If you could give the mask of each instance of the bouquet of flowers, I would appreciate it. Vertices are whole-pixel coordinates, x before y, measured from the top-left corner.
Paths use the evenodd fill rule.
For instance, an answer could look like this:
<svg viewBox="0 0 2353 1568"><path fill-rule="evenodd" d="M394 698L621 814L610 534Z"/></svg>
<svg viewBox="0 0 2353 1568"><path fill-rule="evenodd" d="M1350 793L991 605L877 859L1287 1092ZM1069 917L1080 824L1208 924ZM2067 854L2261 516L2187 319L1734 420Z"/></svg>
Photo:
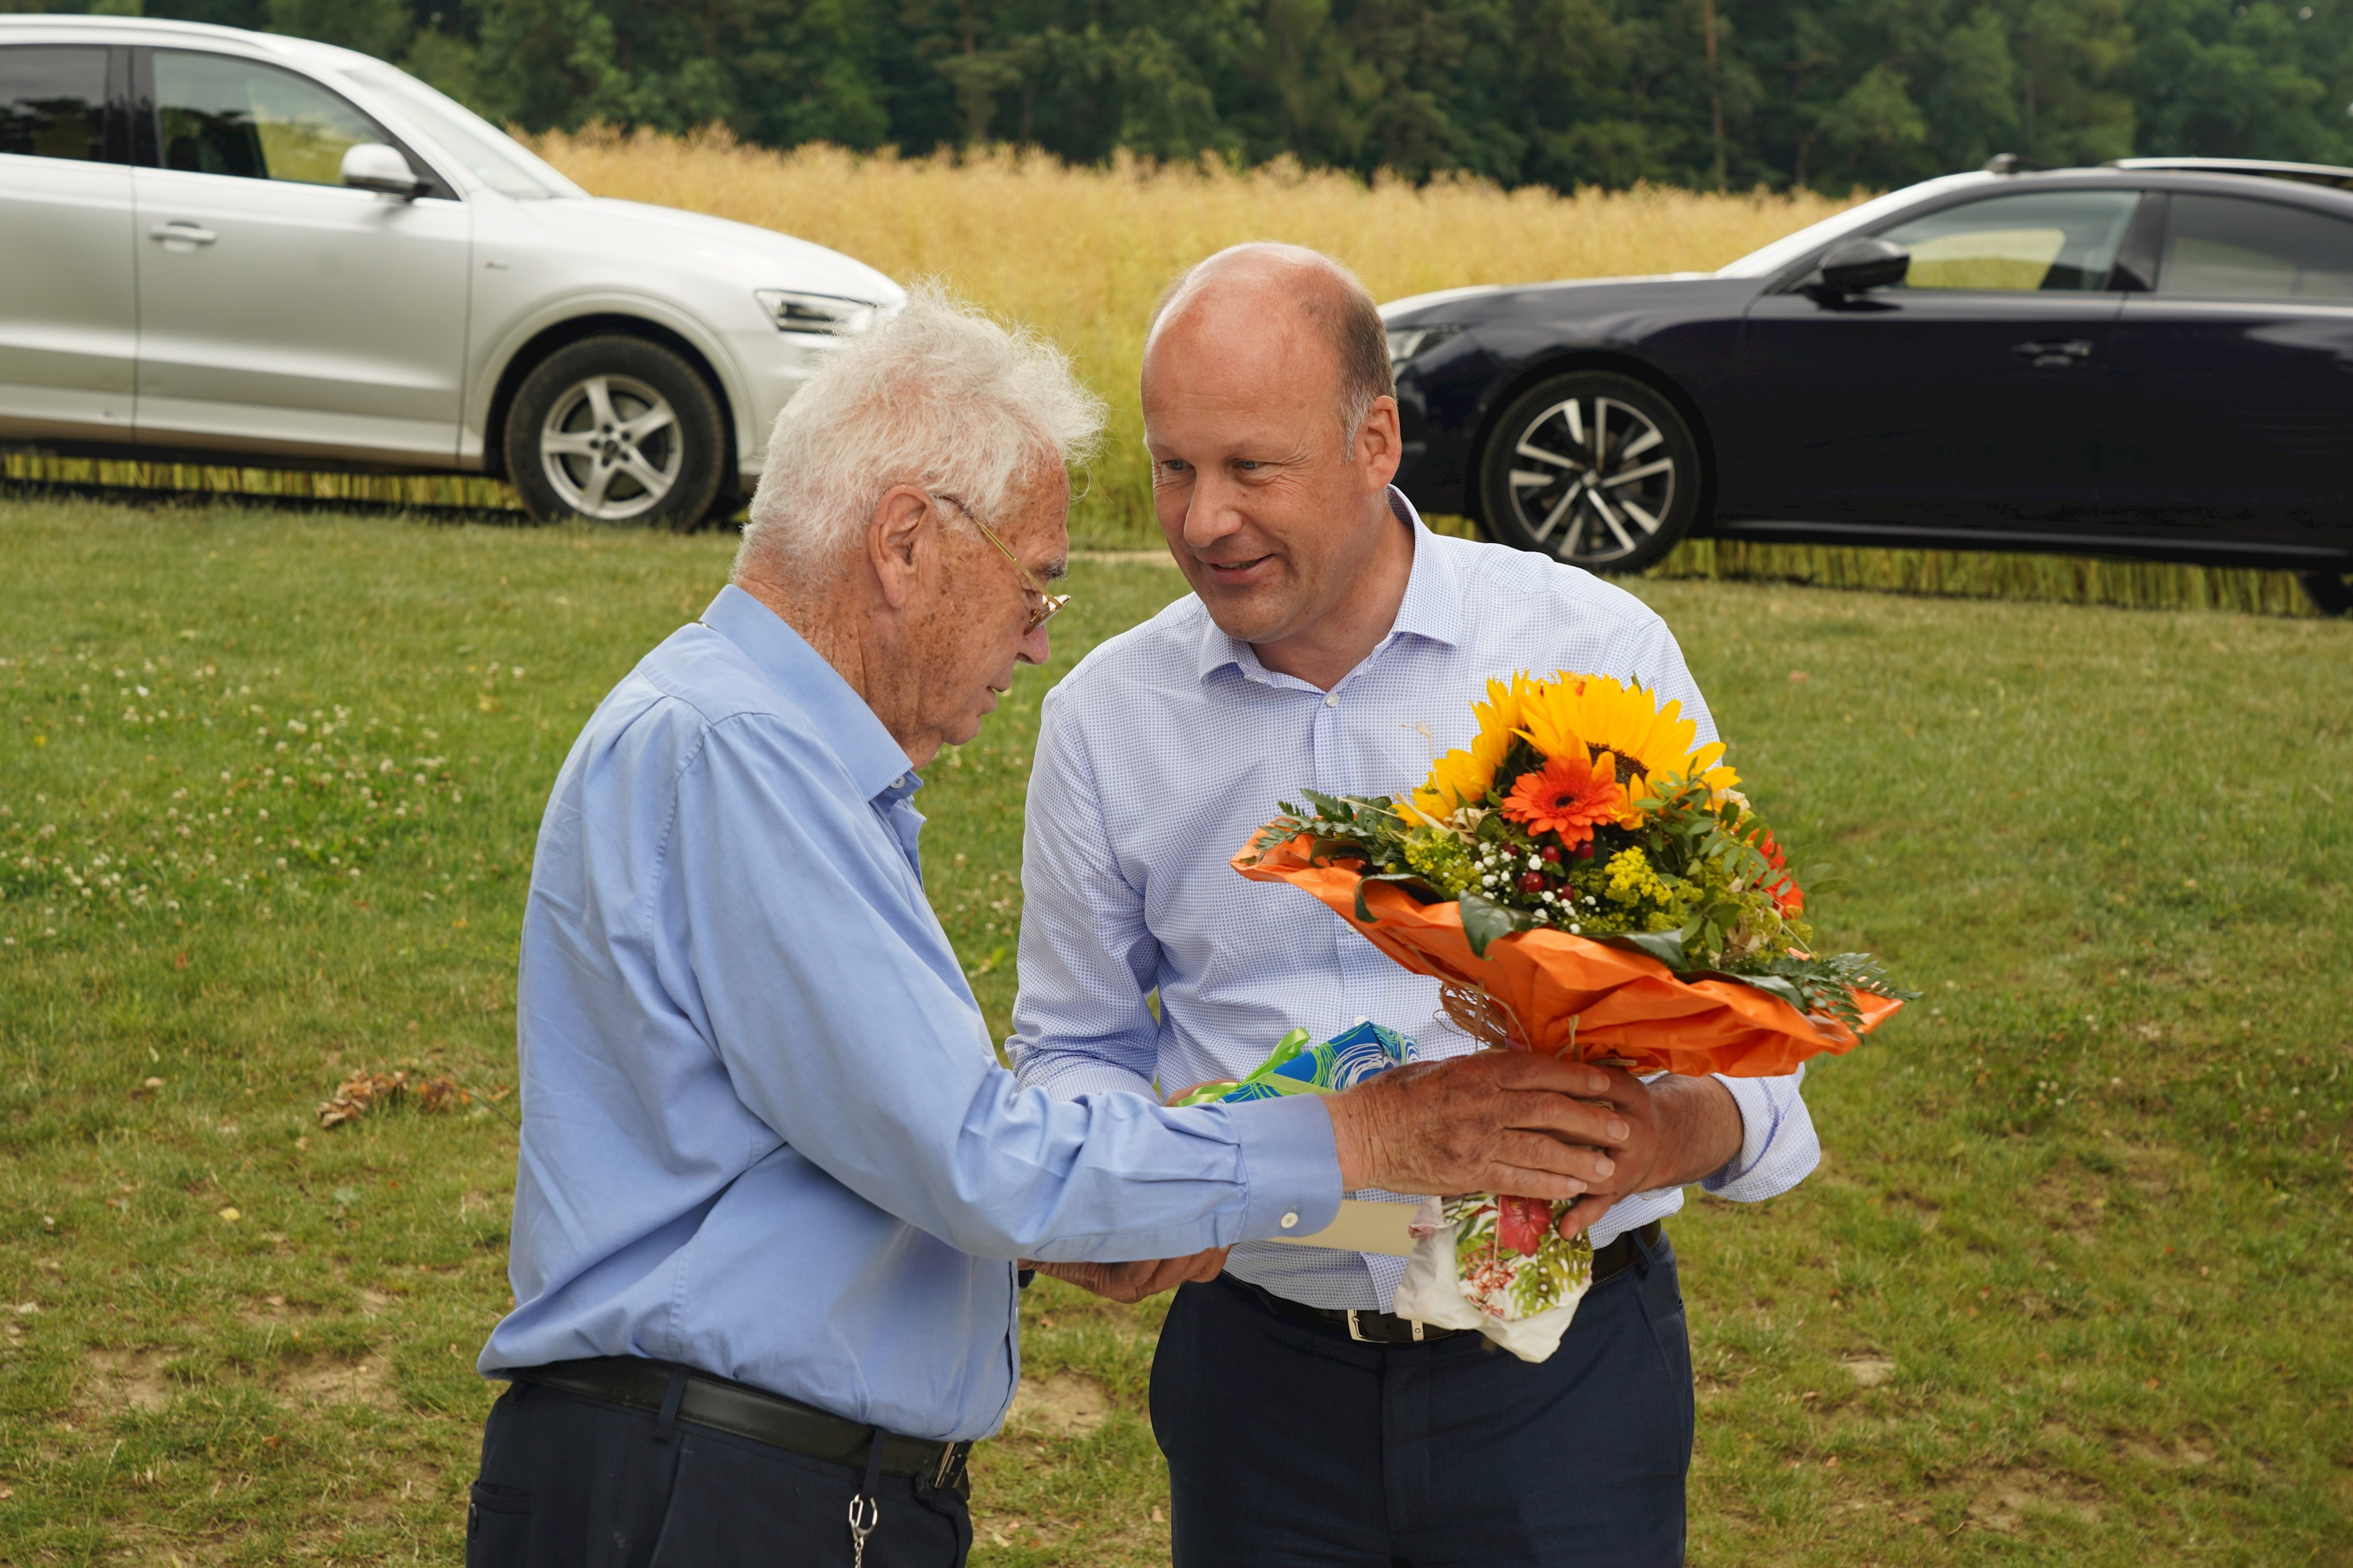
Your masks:
<svg viewBox="0 0 2353 1568"><path fill-rule="evenodd" d="M1321 900L1399 964L1439 980L1447 1016L1484 1043L1649 1071L1741 1076L1783 1075L1817 1053L1846 1051L1913 994L1894 989L1872 955L1816 953L1802 879L1744 795L1719 744L1694 747L1696 724L1642 689L1603 677L1566 673L1490 681L1472 745L1437 759L1425 783L1392 799L1306 795L1303 807L1287 803L1231 862L1245 878L1294 884ZM1531 1360L1549 1355L1584 1289L1590 1247L1557 1236L1558 1205L1481 1194L1425 1206L1398 1311L1447 1326L1479 1327Z"/></svg>

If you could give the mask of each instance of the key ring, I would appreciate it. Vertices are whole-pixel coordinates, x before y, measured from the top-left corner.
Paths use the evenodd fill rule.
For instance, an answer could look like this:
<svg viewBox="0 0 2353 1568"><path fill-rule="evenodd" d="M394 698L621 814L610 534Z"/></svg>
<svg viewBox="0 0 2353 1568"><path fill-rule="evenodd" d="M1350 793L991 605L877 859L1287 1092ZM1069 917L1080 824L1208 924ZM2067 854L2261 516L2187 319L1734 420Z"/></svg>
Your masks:
<svg viewBox="0 0 2353 1568"><path fill-rule="evenodd" d="M860 1493L853 1497L849 1506L848 1521L853 1542L852 1568L862 1568L863 1553L867 1539L879 1522L879 1501Z"/></svg>

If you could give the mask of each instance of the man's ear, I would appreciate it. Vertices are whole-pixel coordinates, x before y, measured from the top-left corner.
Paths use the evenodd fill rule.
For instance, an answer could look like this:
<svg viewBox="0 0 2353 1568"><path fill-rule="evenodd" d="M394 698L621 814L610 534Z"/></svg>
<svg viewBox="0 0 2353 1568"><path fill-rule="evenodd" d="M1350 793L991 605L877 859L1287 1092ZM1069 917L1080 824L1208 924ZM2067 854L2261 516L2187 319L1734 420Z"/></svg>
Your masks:
<svg viewBox="0 0 2353 1568"><path fill-rule="evenodd" d="M867 528L868 555L884 604L893 611L904 608L919 590L928 553L936 547L935 521L931 496L918 485L903 484L892 487L878 500Z"/></svg>
<svg viewBox="0 0 2353 1568"><path fill-rule="evenodd" d="M1366 465L1369 488L1386 490L1401 465L1402 452L1398 406L1395 397L1384 395L1375 399L1360 426L1356 442L1356 457Z"/></svg>

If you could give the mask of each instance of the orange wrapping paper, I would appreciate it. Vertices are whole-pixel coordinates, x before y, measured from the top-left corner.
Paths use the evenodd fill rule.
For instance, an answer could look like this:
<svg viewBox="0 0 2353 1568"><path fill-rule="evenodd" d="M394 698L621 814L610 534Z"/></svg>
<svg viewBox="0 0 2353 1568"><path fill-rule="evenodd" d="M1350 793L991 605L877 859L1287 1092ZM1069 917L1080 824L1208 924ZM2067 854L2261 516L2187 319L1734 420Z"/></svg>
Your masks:
<svg viewBox="0 0 2353 1568"><path fill-rule="evenodd" d="M1372 922L1356 918L1360 862L1314 864L1303 836L1256 856L1247 847L1230 861L1237 872L1254 880L1287 883L1314 895L1390 958L1411 972L1476 988L1509 1008L1528 1035L1527 1047L1556 1056L1575 1041L1577 1059L1623 1058L1636 1073L1663 1070L1686 1076L1778 1077L1820 1053L1843 1054L1858 1042L1840 1022L1803 1016L1787 1003L1745 984L1720 980L1683 981L1657 959L1554 930L1537 928L1493 942L1483 960L1472 954L1455 903L1421 904L1395 884L1376 882L1363 891ZM1867 1032L1903 1005L1899 1000L1860 992L1855 998Z"/></svg>

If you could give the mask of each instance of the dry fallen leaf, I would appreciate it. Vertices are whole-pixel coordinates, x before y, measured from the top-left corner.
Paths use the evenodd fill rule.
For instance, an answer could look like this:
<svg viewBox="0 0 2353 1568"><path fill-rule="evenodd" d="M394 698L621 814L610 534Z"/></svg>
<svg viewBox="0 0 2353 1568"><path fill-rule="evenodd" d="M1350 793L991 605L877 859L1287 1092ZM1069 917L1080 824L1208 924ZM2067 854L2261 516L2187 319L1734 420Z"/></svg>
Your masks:
<svg viewBox="0 0 2353 1568"><path fill-rule="evenodd" d="M226 1206L217 1211L219 1218L226 1222L236 1223L242 1219L241 1212L236 1206Z"/></svg>
<svg viewBox="0 0 2353 1568"><path fill-rule="evenodd" d="M359 1071L351 1075L339 1087L333 1098L319 1106L317 1113L322 1127L330 1129L347 1123L371 1110L388 1105L404 1095L413 1093L420 1109L429 1112L447 1112L470 1103L473 1096L447 1076L414 1080L405 1068L389 1072Z"/></svg>

